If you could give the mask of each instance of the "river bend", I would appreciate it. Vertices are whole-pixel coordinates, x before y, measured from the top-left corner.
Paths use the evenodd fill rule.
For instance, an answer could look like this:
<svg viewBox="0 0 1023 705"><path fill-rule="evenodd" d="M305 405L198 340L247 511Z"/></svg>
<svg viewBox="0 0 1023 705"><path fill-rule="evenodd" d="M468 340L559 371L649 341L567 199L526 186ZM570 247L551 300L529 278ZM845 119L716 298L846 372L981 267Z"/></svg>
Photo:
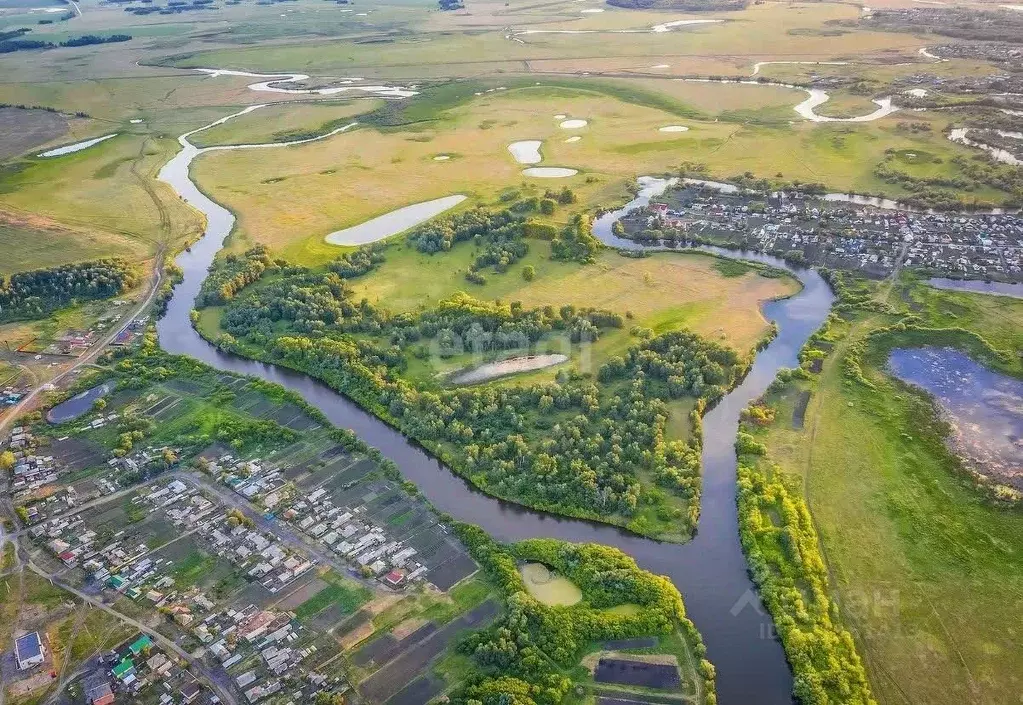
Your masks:
<svg viewBox="0 0 1023 705"><path fill-rule="evenodd" d="M810 270L795 270L774 257L719 251L726 256L763 262L789 271L803 283L802 291L789 299L768 303L763 309L766 317L777 322L780 334L757 357L746 379L704 417L702 513L696 538L687 545L667 544L637 536L611 526L558 517L525 508L484 495L394 429L317 380L300 373L225 353L202 339L192 327L189 314L210 265L234 225L234 215L199 191L188 175L191 162L203 152L187 140L201 128L179 137L183 149L161 171L159 177L207 217L205 236L175 260L185 274L157 325L161 345L170 352L192 356L220 370L257 377L279 384L299 394L337 426L347 428L395 462L405 478L415 483L434 506L460 520L479 525L499 540L511 541L534 537L551 537L574 542L592 542L615 546L634 557L642 568L668 576L683 594L687 610L703 636L718 674L718 702L724 705L790 705L793 677L779 642L773 636L773 621L763 608L749 578L737 531L735 439L740 411L764 392L780 368L796 366L798 350L827 316L833 296L821 276ZM594 225L594 233L610 246L633 249L640 246L611 234L611 223L667 188L667 180L643 179L641 194L623 209L602 216Z"/></svg>

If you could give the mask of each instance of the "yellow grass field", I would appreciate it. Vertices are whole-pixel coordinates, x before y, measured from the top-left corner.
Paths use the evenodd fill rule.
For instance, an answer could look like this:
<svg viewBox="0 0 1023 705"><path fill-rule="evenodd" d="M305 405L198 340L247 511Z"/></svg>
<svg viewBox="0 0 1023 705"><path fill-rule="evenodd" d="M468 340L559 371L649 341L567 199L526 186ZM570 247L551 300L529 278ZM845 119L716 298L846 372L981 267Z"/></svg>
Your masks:
<svg viewBox="0 0 1023 705"><path fill-rule="evenodd" d="M261 242L299 263L314 264L336 255L339 249L322 242L327 234L405 205L458 193L470 196L470 203L491 203L502 190L530 183L540 188L569 186L579 194L578 211L621 202L626 187L636 176L669 172L685 161L706 162L712 175L725 179L748 170L759 176L822 182L832 189L874 193L881 188L898 196L898 188L878 182L872 170L889 148L917 150L946 158L947 169L954 169L949 157L969 150L946 141L940 133L948 118L915 114L914 120L933 120L932 133L904 134L895 129L900 114L875 122L852 125L788 122L789 109L776 103L767 110L779 120L773 126L684 119L659 109L624 102L590 90L537 86L485 93L425 124L381 131L368 125L317 143L274 151L273 160L258 152L220 152L201 157L192 168L199 184L239 216L234 249ZM581 174L567 179L528 179L507 149L508 143L528 139L543 139L543 165L575 167ZM689 98L709 106L720 89L724 106L741 105L741 91L766 91L765 101L776 101L788 91L771 87L694 84ZM590 121L582 130L560 129L555 113ZM687 124L688 133L661 133L659 126ZM434 161L436 155L451 155L448 161ZM575 134L582 139L571 144L564 141ZM677 98L687 96L679 87Z"/></svg>
<svg viewBox="0 0 1023 705"><path fill-rule="evenodd" d="M33 213L56 221L75 230L94 230L139 242L145 252L153 253L161 244L180 245L202 233L202 222L198 213L186 205L165 185L155 180L156 173L178 148L176 141L169 139L157 140L139 135L127 134L74 154L56 158L34 160L5 180L5 188L0 191L0 209L18 214ZM115 255L119 252L115 250L106 254Z"/></svg>
<svg viewBox="0 0 1023 705"><path fill-rule="evenodd" d="M910 56L927 43L910 35L859 30L835 36L807 33L795 36L792 31L819 29L824 22L857 19L860 9L854 5L828 4L772 3L753 6L742 12L712 14L708 17L728 20L719 24L697 25L660 33L629 33L541 34L525 35L520 43L506 38L509 29L580 30L647 29L655 23L687 18L686 13L636 13L609 8L599 15L563 14L552 18L548 7L537 11L548 21L506 18L497 26L485 18L483 25L493 26L498 31L473 33L435 32L367 44L345 41L304 43L290 46L218 49L182 60L187 65L279 70L283 67L299 67L309 72L354 71L362 75L412 78L423 76L424 67L431 67L431 76L478 76L480 63L505 63L504 71L514 73L531 70L533 61L606 59L614 57L641 57L652 64L672 62L656 60L671 57L747 57L746 63L770 59L824 60L837 57L873 56L888 51ZM445 23L460 24L466 20L440 17L430 27L445 28Z"/></svg>
<svg viewBox="0 0 1023 705"><path fill-rule="evenodd" d="M331 121L348 119L378 108L382 101L374 99L346 99L339 102L291 103L266 107L195 135L191 141L198 146L258 143L297 138L295 133L318 133ZM303 134L298 137L305 137L309 135Z"/></svg>
<svg viewBox="0 0 1023 705"><path fill-rule="evenodd" d="M642 259L628 258L609 252L602 255L595 265L577 269L560 278L540 278L508 296L510 300L521 300L526 307L562 303L603 308L618 312L633 312L635 324L652 328L656 334L685 326L707 338L733 347L742 352L749 350L766 331L769 324L760 312L760 305L765 301L794 293L798 286L793 280L766 278L753 272L737 277L724 277L715 268L715 258L701 255L665 253Z"/></svg>
<svg viewBox="0 0 1023 705"><path fill-rule="evenodd" d="M686 327L744 353L767 331L768 323L760 312L762 302L794 293L798 286L794 280L762 277L753 272L737 277L725 277L717 270L712 256L689 253L661 253L642 259L627 258L611 251L603 251L592 265L550 261L547 243L530 241L530 254L520 263L504 274L488 274L487 284L482 287L468 283L461 274L472 257L472 248L461 244L448 253L429 256L401 247L388 249L386 262L376 272L353 281L357 298L366 297L372 304L397 312L431 305L462 290L478 298L521 302L526 307L570 304L581 307L598 307L633 316L625 328L637 325L661 332ZM596 344L594 352L599 358L633 342L625 332L608 334ZM531 282L522 281L519 270L527 264L534 266L537 278ZM551 376L549 371L536 374Z"/></svg>

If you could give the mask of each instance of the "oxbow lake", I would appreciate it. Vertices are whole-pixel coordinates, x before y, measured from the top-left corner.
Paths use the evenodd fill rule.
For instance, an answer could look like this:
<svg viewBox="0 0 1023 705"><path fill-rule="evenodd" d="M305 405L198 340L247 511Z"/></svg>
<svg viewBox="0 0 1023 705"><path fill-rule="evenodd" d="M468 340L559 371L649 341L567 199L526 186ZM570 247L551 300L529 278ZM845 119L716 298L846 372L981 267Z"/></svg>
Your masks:
<svg viewBox="0 0 1023 705"><path fill-rule="evenodd" d="M977 472L1003 483L1023 490L1023 381L992 371L957 349L926 346L918 348L894 349L889 356L889 369L899 379L924 390L933 396L943 415L952 428L951 445Z"/></svg>

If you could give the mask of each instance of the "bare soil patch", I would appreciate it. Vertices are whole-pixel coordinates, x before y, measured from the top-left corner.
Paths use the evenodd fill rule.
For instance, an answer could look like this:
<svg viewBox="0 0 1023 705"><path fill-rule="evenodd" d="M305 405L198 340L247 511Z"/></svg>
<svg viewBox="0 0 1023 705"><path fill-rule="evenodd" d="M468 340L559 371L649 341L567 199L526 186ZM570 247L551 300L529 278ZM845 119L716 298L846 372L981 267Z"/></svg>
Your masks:
<svg viewBox="0 0 1023 705"><path fill-rule="evenodd" d="M0 161L23 153L34 147L51 141L68 132L69 126L67 121L61 114L48 111L8 107L0 109Z"/></svg>

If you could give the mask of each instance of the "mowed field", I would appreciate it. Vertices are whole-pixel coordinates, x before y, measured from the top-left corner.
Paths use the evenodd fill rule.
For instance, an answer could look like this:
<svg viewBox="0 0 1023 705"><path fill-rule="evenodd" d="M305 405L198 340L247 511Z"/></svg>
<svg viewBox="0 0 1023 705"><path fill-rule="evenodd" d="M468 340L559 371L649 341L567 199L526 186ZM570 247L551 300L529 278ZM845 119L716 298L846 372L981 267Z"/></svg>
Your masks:
<svg viewBox="0 0 1023 705"><path fill-rule="evenodd" d="M842 370L850 346L883 321L871 317L853 324L815 382L803 429L792 429L791 418L797 395L790 393L777 402L778 418L765 437L769 457L803 485L820 536L844 618L854 634L879 702L948 705L963 703L1017 703L1023 686L1023 637L1018 616L1023 606L1023 517L1017 509L992 509L958 472L942 441L928 400L894 381L876 365L865 366L865 374L876 390L848 382ZM909 296L923 306L922 315L934 325L968 326L1005 351L1023 345L1023 302L1003 298L940 293L920 288Z"/></svg>
<svg viewBox="0 0 1023 705"><path fill-rule="evenodd" d="M0 250L5 254L0 260L0 276L35 268L43 268L71 262L84 261L114 255L132 260L145 259L148 255L148 248L137 240L93 229L74 229L63 226L44 218L26 215L20 218L8 213L0 213Z"/></svg>

